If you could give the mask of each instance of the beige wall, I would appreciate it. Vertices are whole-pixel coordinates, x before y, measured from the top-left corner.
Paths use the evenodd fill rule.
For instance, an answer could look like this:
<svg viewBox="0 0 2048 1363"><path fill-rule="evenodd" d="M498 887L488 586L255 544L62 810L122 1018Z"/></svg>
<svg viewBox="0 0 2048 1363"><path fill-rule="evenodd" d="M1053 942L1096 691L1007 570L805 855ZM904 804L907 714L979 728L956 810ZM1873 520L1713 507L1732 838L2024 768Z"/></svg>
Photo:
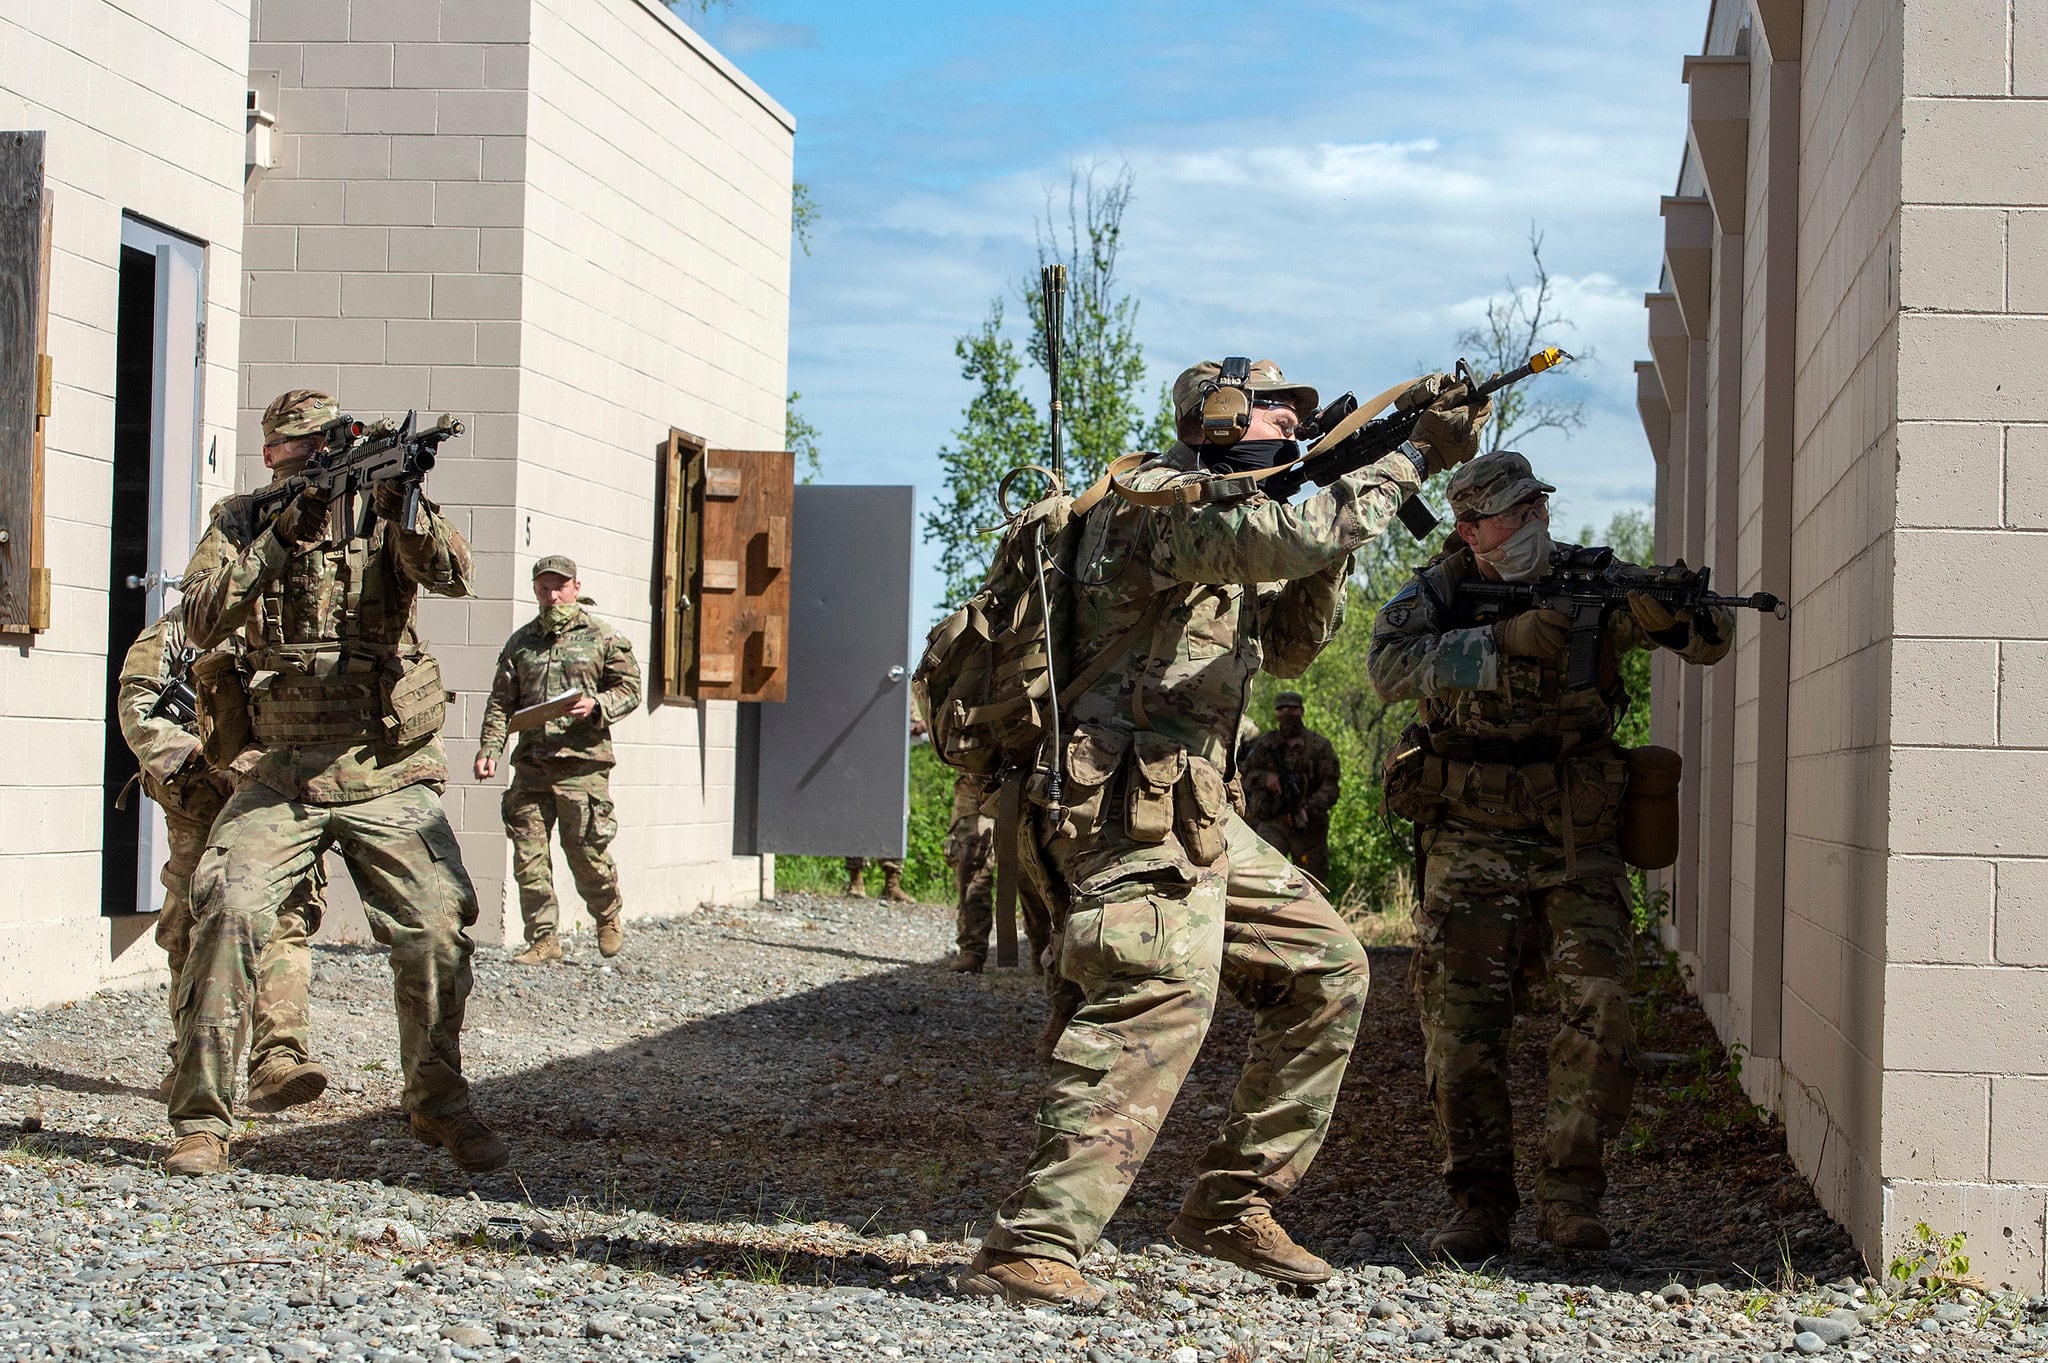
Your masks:
<svg viewBox="0 0 2048 1363"><path fill-rule="evenodd" d="M145 935L152 917L101 918L100 853L116 314L122 214L130 211L206 243L205 350L201 442L233 449L243 182L246 3L205 0L150 6L147 18L112 0L73 0L55 5L0 4L0 128L47 130L47 181L56 199L49 346L57 385L47 429L47 546L53 577L52 628L28 647L0 646L0 750L33 757L0 766L0 1008L80 997L110 981L148 977L163 961ZM226 467L211 488L226 491Z"/></svg>
<svg viewBox="0 0 2048 1363"><path fill-rule="evenodd" d="M1710 63L1698 64L1682 189L1716 184L1715 299L1702 338L1716 361L1674 383L1669 313L1651 312L1651 346L1665 390L1691 412L1645 423L1662 458L1664 542L1710 553L1720 579L1789 596L1790 624L1746 616L1734 652L1696 706L1658 673L1661 733L1700 723L1696 850L1678 869L1678 901L1698 903L1694 940L1678 925L1703 997L1725 1039L1751 1050L1744 1084L1784 1118L1791 1155L1876 1264L1921 1222L1967 1233L1975 1267L1989 1279L2040 1292L2048 1227L2048 868L2048 838L2029 798L2048 728L2031 719L2048 695L2048 613L2025 593L2047 571L2048 401L2037 382L2048 347L2048 177L2048 104L2048 13L1995 1L1716 0L1707 36L1721 73L1745 81L1739 177L1701 112ZM1685 291L1667 230L1667 284Z"/></svg>
<svg viewBox="0 0 2048 1363"><path fill-rule="evenodd" d="M421 626L462 698L445 733L454 774L446 801L486 910L479 938L518 937L519 923L498 807L504 779L482 786L467 777L498 648L531 611L529 564L540 553L569 552L600 612L625 630L648 665L656 442L677 424L726 449L781 446L786 343L792 126L787 115L661 8L629 0L553 5L540 0L428 0L400 5L256 0L250 68L280 72L279 163L253 196L244 326L243 450L256 450L255 418L274 393L300 383L333 388L352 411L451 410L470 424L429 485L477 554L477 598L424 603ZM734 707L717 705L631 715L618 726L619 861L631 913L756 896L761 862L732 856ZM564 866L556 866L566 926L582 922Z"/></svg>

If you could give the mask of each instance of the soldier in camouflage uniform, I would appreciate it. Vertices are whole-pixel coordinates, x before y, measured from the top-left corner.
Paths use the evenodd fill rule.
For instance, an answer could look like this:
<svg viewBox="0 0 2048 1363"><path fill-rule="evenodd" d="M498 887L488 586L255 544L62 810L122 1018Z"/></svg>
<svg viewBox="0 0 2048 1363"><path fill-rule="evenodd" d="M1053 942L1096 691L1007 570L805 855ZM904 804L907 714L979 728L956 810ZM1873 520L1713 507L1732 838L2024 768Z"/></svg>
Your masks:
<svg viewBox="0 0 2048 1363"><path fill-rule="evenodd" d="M1733 621L1720 607L1698 620L1639 594L1605 625L1599 684L1579 692L1562 688L1568 621L1554 610L1532 610L1489 625L1461 624L1459 583L1475 578L1533 582L1549 571L1548 492L1520 454L1498 450L1463 467L1449 485L1458 534L1377 616L1369 657L1372 683L1385 701L1417 700L1420 731L1405 736L1386 772L1389 808L1415 819L1426 866L1416 920L1416 976L1430 1095L1446 1149L1444 1178L1458 1210L1431 1246L1446 1257L1473 1261L1506 1251L1519 1196L1515 1180L1508 1060L1517 969L1528 954L1545 958L1564 1022L1551 1047L1542 1165L1536 1180L1542 1238L1563 1248L1604 1248L1602 1147L1630 1112L1635 1072L1626 988L1631 958L1629 891L1616 839L1626 770L1611 735L1628 702L1616 660L1631 648L1667 647L1692 664L1711 664L1729 651Z"/></svg>
<svg viewBox="0 0 2048 1363"><path fill-rule="evenodd" d="M890 902L913 903L916 899L902 888L901 881L905 865L904 858L890 857L874 859L884 875L882 898ZM868 894L864 874L871 858L860 856L848 856L844 859L848 882L848 898L867 898Z"/></svg>
<svg viewBox="0 0 2048 1363"><path fill-rule="evenodd" d="M499 656L474 766L477 780L492 778L503 755L511 713L575 690L581 694L567 713L525 733L513 754L514 776L502 802L528 947L514 962L529 965L561 960L557 905L552 883L550 837L556 827L579 892L595 923L601 955L614 957L622 947L622 904L616 868L607 850L617 830L608 783L614 761L610 728L640 703L641 677L628 638L585 609L573 560L552 554L533 563L532 583L540 614L512 635Z"/></svg>
<svg viewBox="0 0 2048 1363"><path fill-rule="evenodd" d="M234 790L232 781L205 761L196 718L184 721L158 704L189 667L181 602L142 632L123 658L117 702L121 732L140 766L139 785L163 809L168 847L160 879L166 893L153 936L167 954L173 1029L191 935L190 880L216 816ZM317 930L324 910L323 880L318 863L279 910L276 929L257 959L246 1104L254 1111L273 1112L315 1100L329 1083L325 1069L309 1061L310 935ZM168 1103L176 1072L167 1068L159 1094Z"/></svg>
<svg viewBox="0 0 2048 1363"><path fill-rule="evenodd" d="M988 789L984 779L964 773L957 777L945 854L948 866L953 870L957 887L956 930L957 955L949 968L957 973L981 973L986 961L993 922L993 878L994 820L980 810Z"/></svg>
<svg viewBox="0 0 2048 1363"><path fill-rule="evenodd" d="M1225 1119L1168 1234L1185 1246L1283 1281L1311 1284L1329 1277L1329 1265L1292 1242L1270 1211L1301 1179L1323 1139L1362 1013L1368 971L1364 950L1311 883L1229 809L1225 791L1246 690L1257 669L1299 675L1338 629L1352 552L1378 533L1429 472L1472 454L1482 411L1430 409L1418 425L1417 442L1290 507L1210 476L1274 464L1316 395L1261 360L1238 388L1249 419L1241 444L1207 444L1198 411L1224 372L1215 362L1185 370L1172 390L1182 442L1146 462L1126 484L1141 497L1173 488L1170 504L1150 507L1112 496L1087 513L1075 552L1073 650L1064 671L1088 684L1064 717L1065 792L1056 810L1034 789L1040 840L1071 896L1059 944L1060 971L1085 997L1057 1044L1034 1160L1023 1186L1007 1198L960 1288L1013 1300L1092 1305L1105 1295L1076 1269L1127 1192L1201 1046L1221 987L1230 990L1255 1016L1251 1054ZM1403 395L1404 404L1432 401L1438 378Z"/></svg>
<svg viewBox="0 0 2048 1363"><path fill-rule="evenodd" d="M1259 835L1320 882L1327 882L1329 869L1328 838L1329 819L1340 792L1340 766L1335 749L1327 738L1303 726L1303 696L1290 690L1275 697L1276 728L1255 738L1242 758L1240 775L1249 809L1248 820Z"/></svg>
<svg viewBox="0 0 2048 1363"><path fill-rule="evenodd" d="M228 764L237 780L193 875L193 938L177 1008L177 1072L169 1112L178 1141L164 1167L176 1175L215 1174L227 1169L235 1064L252 1007L256 966L286 900L324 850L337 847L349 867L374 935L390 948L406 1108L416 1138L442 1147L466 1170L490 1170L509 1161L510 1148L475 1115L459 1052L478 904L439 797L447 770L439 735L446 702L438 667L420 644L414 622L417 593L468 596L474 573L468 544L436 507L423 500L409 525L403 488L384 481L369 500L375 517L366 537L338 521L321 491L307 486L267 525L257 523L250 497L230 497L218 505L183 585L186 624L193 647L213 650L238 635L246 651L231 686L210 675L201 694L210 747L241 748ZM304 466L339 408L326 393L292 389L273 402L262 418L265 463L279 481Z"/></svg>

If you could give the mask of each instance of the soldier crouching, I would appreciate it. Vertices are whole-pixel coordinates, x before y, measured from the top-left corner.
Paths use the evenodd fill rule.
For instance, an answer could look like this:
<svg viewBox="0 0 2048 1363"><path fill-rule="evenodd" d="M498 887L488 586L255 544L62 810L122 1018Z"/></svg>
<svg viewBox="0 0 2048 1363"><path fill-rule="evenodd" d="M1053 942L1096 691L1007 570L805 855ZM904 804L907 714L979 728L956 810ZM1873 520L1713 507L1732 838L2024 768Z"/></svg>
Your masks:
<svg viewBox="0 0 2048 1363"><path fill-rule="evenodd" d="M1450 1259L1480 1260L1506 1251L1517 1207L1508 1060L1518 966L1529 955L1544 959L1564 1016L1550 1053L1541 1167L1536 1182L1541 1238L1562 1248L1605 1249L1611 1237L1598 1212L1606 1185L1601 1151L1629 1114L1636 1074L1626 986L1631 966L1630 893L1617 839L1626 766L1611 736L1629 701L1616 660L1632 648L1664 647L1695 664L1713 663L1729 651L1733 619L1719 606L1697 619L1638 593L1603 625L1598 684L1575 692L1565 687L1567 618L1540 608L1489 624L1474 624L1460 600L1459 584L1473 579L1532 583L1551 571L1547 493L1521 454L1497 450L1459 469L1448 490L1458 529L1441 553L1379 611L1371 644L1370 675L1382 700L1417 700L1419 727L1406 734L1386 770L1388 806L1416 822L1425 868L1416 920L1416 978L1429 1089L1446 1151L1443 1177L1458 1210L1430 1247Z"/></svg>

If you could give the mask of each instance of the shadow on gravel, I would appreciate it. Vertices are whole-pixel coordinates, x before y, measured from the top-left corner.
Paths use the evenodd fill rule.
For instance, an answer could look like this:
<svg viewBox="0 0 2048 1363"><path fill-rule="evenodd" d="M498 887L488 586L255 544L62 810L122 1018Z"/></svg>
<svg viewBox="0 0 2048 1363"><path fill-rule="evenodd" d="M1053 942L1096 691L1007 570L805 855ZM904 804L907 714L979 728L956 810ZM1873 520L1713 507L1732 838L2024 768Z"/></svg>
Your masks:
<svg viewBox="0 0 2048 1363"><path fill-rule="evenodd" d="M236 1143L240 1161L266 1173L404 1182L413 1188L531 1203L524 1222L487 1225L486 1238L677 1267L696 1260L758 1280L831 1281L873 1257L872 1272L902 1263L804 1239L803 1226L825 1220L873 1235L922 1229L934 1242L979 1231L1029 1159L1042 1072L1031 1055L1045 1008L1035 979L1018 969L957 976L938 961L890 969L687 1021L613 1049L478 1081L478 1110L516 1145L511 1169L471 1180L408 1135L396 1111L258 1127L259 1141ZM1774 1283L1786 1272L1829 1278L1858 1268L1845 1235L1821 1211L1783 1153L1783 1130L1748 1109L1719 1061L1706 1020L1673 981L1651 971L1639 992L1642 1045L1675 1058L1638 1089L1637 1117L1613 1151L1608 1214L1620 1241L1613 1254L1554 1253L1535 1243L1531 1208L1516 1225L1518 1255L1489 1271L1630 1290L1671 1280ZM1423 1092L1420 1036L1406 982L1408 950L1374 948L1367 1016L1329 1141L1305 1185L1280 1211L1296 1237L1337 1262L1417 1266L1429 1233L1448 1213ZM1157 1238L1174 1213L1195 1161L1221 1116L1249 1038L1249 1016L1227 1001L1155 1151L1108 1235L1127 1250ZM574 1017L609 1015L612 1027L668 999L661 980L565 966L546 989ZM1514 1057L1516 1116L1524 1150L1540 1125L1545 1054L1556 1024L1542 1007L1517 1022ZM891 963L758 922L692 926L692 945L715 970L722 941ZM469 1028L517 1033L527 1004L485 974L470 1007ZM734 1240L664 1241L633 1212L733 1227ZM765 1254L740 1242L758 1226L783 1224L790 1250ZM62 1143L90 1156L90 1134ZM1520 1179L1526 1189L1535 1173L1525 1153Z"/></svg>
<svg viewBox="0 0 2048 1363"><path fill-rule="evenodd" d="M0 1061L0 1085L25 1088L44 1087L82 1094L128 1096L156 1100L157 1090L153 1087L145 1087L73 1073L38 1064L15 1061Z"/></svg>

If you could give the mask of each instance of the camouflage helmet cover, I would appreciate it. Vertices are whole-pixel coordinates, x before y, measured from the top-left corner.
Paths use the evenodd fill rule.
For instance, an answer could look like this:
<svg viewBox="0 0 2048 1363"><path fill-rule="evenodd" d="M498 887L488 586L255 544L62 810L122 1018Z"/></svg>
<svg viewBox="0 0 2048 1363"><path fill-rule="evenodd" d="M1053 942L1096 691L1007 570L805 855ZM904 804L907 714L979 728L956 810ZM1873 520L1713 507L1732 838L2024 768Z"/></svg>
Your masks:
<svg viewBox="0 0 2048 1363"><path fill-rule="evenodd" d="M265 440L295 437L314 434L341 415L336 398L324 392L311 389L294 389L279 395L264 412L261 424Z"/></svg>
<svg viewBox="0 0 2048 1363"><path fill-rule="evenodd" d="M1291 383L1286 380L1276 362L1270 359L1260 359L1250 365L1248 388L1254 395L1278 396L1294 404L1304 417L1319 407L1317 389L1307 385ZM1205 361L1187 368L1173 381L1172 400L1176 419L1184 417L1201 404L1203 384L1214 380L1223 372L1221 361Z"/></svg>
<svg viewBox="0 0 2048 1363"><path fill-rule="evenodd" d="M1460 467L1450 480L1447 493L1455 520L1470 520L1498 514L1534 497L1555 492L1555 487L1536 478L1526 456L1511 450L1497 450L1474 459Z"/></svg>

